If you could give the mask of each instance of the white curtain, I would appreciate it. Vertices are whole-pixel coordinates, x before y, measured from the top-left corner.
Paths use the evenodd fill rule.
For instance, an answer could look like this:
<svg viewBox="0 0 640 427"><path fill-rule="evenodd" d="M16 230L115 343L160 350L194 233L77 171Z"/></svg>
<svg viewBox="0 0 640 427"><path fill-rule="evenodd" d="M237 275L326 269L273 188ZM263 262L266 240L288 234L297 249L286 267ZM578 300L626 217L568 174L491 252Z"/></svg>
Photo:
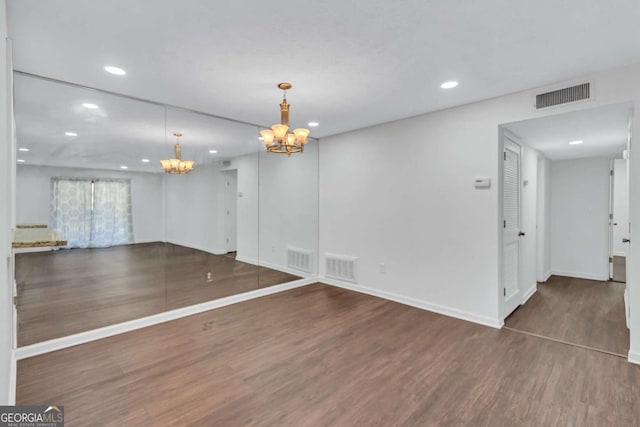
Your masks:
<svg viewBox="0 0 640 427"><path fill-rule="evenodd" d="M104 179L98 180L63 178L52 178L52 212L51 227L62 234L68 242L67 248L105 247L131 243L133 238L132 216L130 182L126 180L114 180Z"/></svg>
<svg viewBox="0 0 640 427"><path fill-rule="evenodd" d="M52 210L51 227L62 234L68 241L67 248L85 248L89 246L91 238L91 180L52 178Z"/></svg>
<svg viewBox="0 0 640 427"><path fill-rule="evenodd" d="M133 240L132 217L130 182L122 180L94 180L94 199L93 212L91 226L91 247L106 247L131 243Z"/></svg>

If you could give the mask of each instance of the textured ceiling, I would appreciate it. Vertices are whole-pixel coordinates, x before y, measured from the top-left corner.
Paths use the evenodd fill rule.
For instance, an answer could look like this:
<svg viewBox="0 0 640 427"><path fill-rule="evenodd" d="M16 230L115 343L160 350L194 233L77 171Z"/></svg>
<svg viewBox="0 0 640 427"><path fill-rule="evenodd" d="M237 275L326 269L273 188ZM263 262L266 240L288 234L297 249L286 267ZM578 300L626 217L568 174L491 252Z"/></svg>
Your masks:
<svg viewBox="0 0 640 427"><path fill-rule="evenodd" d="M570 159L592 157L600 157L621 158L627 142L631 107L628 103L584 110L541 118L512 123L504 126L519 137L529 146L541 152L548 158L552 160ZM582 140L583 144L571 145L568 142Z"/></svg>
<svg viewBox="0 0 640 427"><path fill-rule="evenodd" d="M291 123L297 127L313 119L321 123L311 135L320 137L504 94L640 61L640 2L636 0L597 1L593 0L541 0L533 1L489 0L473 2L466 0L431 1L419 0L320 1L248 0L217 2L202 0L120 0L98 1L74 0L8 0L9 26L14 45L14 67L24 71L268 126L277 121L280 95L275 83L288 80L295 85L288 98L292 106ZM104 65L115 65L126 69L128 75L119 77L104 73ZM440 82L458 79L459 87L446 91L439 88Z"/></svg>

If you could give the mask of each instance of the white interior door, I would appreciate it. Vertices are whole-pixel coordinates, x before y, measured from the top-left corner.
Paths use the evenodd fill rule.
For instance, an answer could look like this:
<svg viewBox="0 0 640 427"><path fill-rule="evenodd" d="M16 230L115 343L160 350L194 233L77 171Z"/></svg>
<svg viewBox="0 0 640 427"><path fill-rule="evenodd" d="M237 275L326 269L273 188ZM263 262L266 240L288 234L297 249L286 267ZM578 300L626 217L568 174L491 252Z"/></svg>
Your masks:
<svg viewBox="0 0 640 427"><path fill-rule="evenodd" d="M238 197L237 174L237 170L225 172L225 232L226 248L227 252L235 252L237 249L237 201Z"/></svg>
<svg viewBox="0 0 640 427"><path fill-rule="evenodd" d="M612 190L613 194L613 207L612 230L612 255L617 256L626 256L627 247L627 243L623 243L623 239L628 238L627 178L627 159L616 159L614 162L613 186Z"/></svg>
<svg viewBox="0 0 640 427"><path fill-rule="evenodd" d="M503 294L502 314L505 319L522 301L522 294L520 284L520 251L521 219L520 209L521 203L520 185L521 165L521 147L511 139L505 136L503 152L503 184L502 188L503 204L503 223L502 262Z"/></svg>

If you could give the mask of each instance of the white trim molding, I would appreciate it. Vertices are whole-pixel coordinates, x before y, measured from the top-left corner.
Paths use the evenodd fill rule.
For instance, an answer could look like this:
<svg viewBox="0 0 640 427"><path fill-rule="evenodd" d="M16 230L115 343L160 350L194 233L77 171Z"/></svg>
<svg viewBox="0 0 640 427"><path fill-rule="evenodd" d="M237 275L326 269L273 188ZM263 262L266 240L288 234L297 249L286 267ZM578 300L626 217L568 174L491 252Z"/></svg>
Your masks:
<svg viewBox="0 0 640 427"><path fill-rule="evenodd" d="M521 305L524 305L537 291L537 282L534 282L526 292L524 293L523 298Z"/></svg>
<svg viewBox="0 0 640 427"><path fill-rule="evenodd" d="M16 403L17 376L17 362L16 357L15 350L11 350L10 360L9 385L8 400L7 404L13 407Z"/></svg>
<svg viewBox="0 0 640 427"><path fill-rule="evenodd" d="M71 335L46 341L15 349L15 359L19 360L105 338L115 335L170 321L249 300L312 284L317 282L317 278L307 278L243 293L223 298L150 316Z"/></svg>
<svg viewBox="0 0 640 427"><path fill-rule="evenodd" d="M542 281L543 283L548 281L551 276L553 275L551 271L548 271L545 275L543 280Z"/></svg>
<svg viewBox="0 0 640 427"><path fill-rule="evenodd" d="M468 312L454 308L432 303L425 301L364 286L328 278L322 276L318 279L322 283L385 299L439 314L467 321L498 329L502 328L504 321L497 318L493 318Z"/></svg>
<svg viewBox="0 0 640 427"><path fill-rule="evenodd" d="M171 244L201 251L209 253L216 255L223 255L228 253L226 249L214 249L200 246L186 243L174 240L172 240L165 242Z"/></svg>
<svg viewBox="0 0 640 427"><path fill-rule="evenodd" d="M267 268L290 274L298 276L305 278L314 277L314 276L306 272L293 269L287 267L274 264L266 261L262 261L259 265Z"/></svg>
<svg viewBox="0 0 640 427"><path fill-rule="evenodd" d="M628 356L628 360L631 364L632 363L640 365L640 352L634 352L630 350L629 351Z"/></svg>

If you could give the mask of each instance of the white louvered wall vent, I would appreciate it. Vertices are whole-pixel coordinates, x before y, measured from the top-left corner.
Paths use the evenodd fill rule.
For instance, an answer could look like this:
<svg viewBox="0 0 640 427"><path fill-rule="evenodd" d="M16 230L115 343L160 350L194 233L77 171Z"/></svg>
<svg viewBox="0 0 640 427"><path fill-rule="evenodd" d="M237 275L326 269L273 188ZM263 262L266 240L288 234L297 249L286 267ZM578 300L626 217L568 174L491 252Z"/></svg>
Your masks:
<svg viewBox="0 0 640 427"><path fill-rule="evenodd" d="M308 273L312 273L313 266L312 263L312 252L307 250L291 247L287 247L287 267Z"/></svg>
<svg viewBox="0 0 640 427"><path fill-rule="evenodd" d="M591 98L591 83L585 83L544 93L536 95L536 109L540 109L563 104L584 100L587 100Z"/></svg>
<svg viewBox="0 0 640 427"><path fill-rule="evenodd" d="M325 253L326 268L325 277L330 278L357 283L357 258L355 257Z"/></svg>

